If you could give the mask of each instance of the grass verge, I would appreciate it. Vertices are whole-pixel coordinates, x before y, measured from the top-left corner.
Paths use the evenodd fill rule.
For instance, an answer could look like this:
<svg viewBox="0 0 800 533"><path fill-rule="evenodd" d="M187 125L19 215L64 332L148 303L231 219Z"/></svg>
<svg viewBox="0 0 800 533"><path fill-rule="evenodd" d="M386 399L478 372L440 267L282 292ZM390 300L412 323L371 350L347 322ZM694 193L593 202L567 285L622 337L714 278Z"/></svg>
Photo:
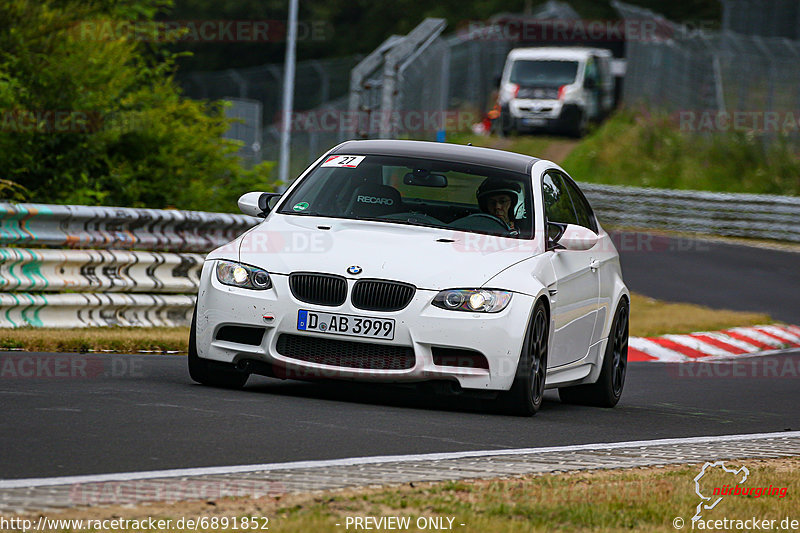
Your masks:
<svg viewBox="0 0 800 533"><path fill-rule="evenodd" d="M463 133L449 134L448 142L501 149L552 160L561 165L577 180L583 182L675 189L791 195L800 195L800 155L792 145L779 138L765 146L760 135L736 131L711 135L700 135L681 131L673 116L622 110L612 116L586 137L578 141L562 137L543 135L521 135L504 138Z"/></svg>
<svg viewBox="0 0 800 533"><path fill-rule="evenodd" d="M101 327L77 329L38 328L0 329L0 350L19 349L27 351L48 352L83 352L108 350L125 353L148 351L163 353L174 351L186 352L189 332L188 327L160 328L132 328Z"/></svg>
<svg viewBox="0 0 800 533"><path fill-rule="evenodd" d="M176 351L183 353L187 352L189 331L186 327L172 328L104 328L66 329L43 328L0 329L0 350L19 350L43 352L84 352L108 350L125 353L148 351L163 353ZM634 294L632 298L631 336L652 336L672 333L676 334L741 326L767 324L772 321L767 314L712 309L691 304L665 302Z"/></svg>
<svg viewBox="0 0 800 533"><path fill-rule="evenodd" d="M354 531L345 527L347 517L408 517L412 525L407 531L421 531L415 524L419 518L453 519L452 530L483 533L529 531L623 531L674 532L673 520L683 519L683 530L692 530L691 519L700 500L696 494L693 479L700 470L697 465L525 476L501 479L412 484L374 489L362 489L247 499L229 499L140 506L79 509L57 514L58 518L100 519L114 517L140 520L146 517L170 518L174 521L182 517L269 517L269 531L290 532L325 531ZM759 497L727 496L711 510L704 511L704 520L776 520L775 527L785 518L800 520L796 499L800 490L800 458L728 461L728 465L746 466L750 473L743 487L778 487L787 489L783 498L776 495ZM704 479L703 490L736 483L731 475L711 472Z"/></svg>
<svg viewBox="0 0 800 533"><path fill-rule="evenodd" d="M722 133L711 135L698 135L681 131L673 117L624 110L615 114L581 142L565 159L563 165L577 181L661 188L791 195L800 195L800 159L796 150L780 138L765 147L760 136L741 132Z"/></svg>
<svg viewBox="0 0 800 533"><path fill-rule="evenodd" d="M632 294L631 301L631 313L630 336L649 337L667 334L679 334L700 331L711 331L729 328L768 324L772 322L768 314L714 309L707 307L691 304L666 302L650 298L642 295Z"/></svg>
<svg viewBox="0 0 800 533"><path fill-rule="evenodd" d="M517 135L509 137L487 136L468 133L455 133L448 136L448 142L456 144L464 144L471 143L476 146L498 149L524 154L553 161L560 164L577 145L578 141L574 139L564 137L544 135Z"/></svg>

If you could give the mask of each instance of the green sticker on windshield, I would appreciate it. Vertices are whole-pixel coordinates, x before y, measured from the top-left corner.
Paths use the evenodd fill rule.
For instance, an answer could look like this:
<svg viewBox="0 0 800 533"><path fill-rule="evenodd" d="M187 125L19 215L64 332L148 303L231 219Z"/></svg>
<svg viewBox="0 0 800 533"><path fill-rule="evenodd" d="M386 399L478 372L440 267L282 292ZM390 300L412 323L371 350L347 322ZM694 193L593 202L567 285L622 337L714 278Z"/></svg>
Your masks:
<svg viewBox="0 0 800 533"><path fill-rule="evenodd" d="M300 202L293 206L293 210L298 212L303 211L309 207L309 203L305 202Z"/></svg>

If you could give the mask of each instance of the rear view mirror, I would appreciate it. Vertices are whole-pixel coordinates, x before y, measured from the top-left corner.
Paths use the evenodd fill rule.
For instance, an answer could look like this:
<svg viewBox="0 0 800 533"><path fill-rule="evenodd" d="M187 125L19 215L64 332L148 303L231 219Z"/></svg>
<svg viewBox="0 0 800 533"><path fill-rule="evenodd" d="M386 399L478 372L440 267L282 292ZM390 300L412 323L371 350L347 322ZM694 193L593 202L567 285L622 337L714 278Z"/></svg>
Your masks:
<svg viewBox="0 0 800 533"><path fill-rule="evenodd" d="M240 197L237 203L240 210L247 215L263 218L274 208L281 196L279 193L254 192L244 194Z"/></svg>
<svg viewBox="0 0 800 533"><path fill-rule="evenodd" d="M403 183L406 185L443 188L447 186L448 182L446 176L442 174L437 174L431 173L426 169L415 169L415 171L404 174Z"/></svg>

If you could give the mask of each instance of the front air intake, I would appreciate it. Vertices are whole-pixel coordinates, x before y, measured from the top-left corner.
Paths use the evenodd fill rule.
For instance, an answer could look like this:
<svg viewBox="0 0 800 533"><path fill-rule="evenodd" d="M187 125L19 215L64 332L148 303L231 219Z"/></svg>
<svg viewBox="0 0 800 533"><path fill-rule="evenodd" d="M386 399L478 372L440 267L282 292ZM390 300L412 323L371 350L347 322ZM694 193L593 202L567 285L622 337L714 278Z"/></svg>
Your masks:
<svg viewBox="0 0 800 533"><path fill-rule="evenodd" d="M411 301L417 288L412 285L398 282L370 279L357 281L353 288L351 299L353 306L360 309L372 311L397 311L406 307Z"/></svg>
<svg viewBox="0 0 800 533"><path fill-rule="evenodd" d="M434 364L438 366L445 366L467 368L489 369L488 361L482 353L473 350L456 348L431 347L432 355Z"/></svg>
<svg viewBox="0 0 800 533"><path fill-rule="evenodd" d="M299 272L290 274L289 279L289 283L292 294L300 301L312 304L335 307L341 305L345 302L347 293L347 283L344 277L328 274Z"/></svg>
<svg viewBox="0 0 800 533"><path fill-rule="evenodd" d="M279 354L292 359L318 364L347 368L386 370L403 370L413 368L415 364L414 348L402 346L350 341L301 335L281 334L278 339L276 348Z"/></svg>
<svg viewBox="0 0 800 533"><path fill-rule="evenodd" d="M265 332L265 328L257 327L237 326L229 325L221 327L217 332L215 340L225 341L256 346L260 346Z"/></svg>

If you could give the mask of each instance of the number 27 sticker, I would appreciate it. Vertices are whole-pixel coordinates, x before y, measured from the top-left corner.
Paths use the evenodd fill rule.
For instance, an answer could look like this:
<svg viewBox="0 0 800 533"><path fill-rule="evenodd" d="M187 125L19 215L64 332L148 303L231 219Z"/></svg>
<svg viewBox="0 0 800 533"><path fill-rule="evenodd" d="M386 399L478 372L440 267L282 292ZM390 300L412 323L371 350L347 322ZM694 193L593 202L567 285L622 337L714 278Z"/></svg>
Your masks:
<svg viewBox="0 0 800 533"><path fill-rule="evenodd" d="M365 157L365 156L334 155L329 157L320 165L323 167L333 167L356 168Z"/></svg>

